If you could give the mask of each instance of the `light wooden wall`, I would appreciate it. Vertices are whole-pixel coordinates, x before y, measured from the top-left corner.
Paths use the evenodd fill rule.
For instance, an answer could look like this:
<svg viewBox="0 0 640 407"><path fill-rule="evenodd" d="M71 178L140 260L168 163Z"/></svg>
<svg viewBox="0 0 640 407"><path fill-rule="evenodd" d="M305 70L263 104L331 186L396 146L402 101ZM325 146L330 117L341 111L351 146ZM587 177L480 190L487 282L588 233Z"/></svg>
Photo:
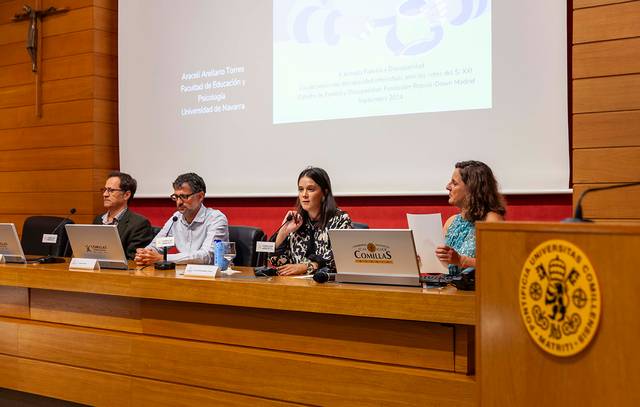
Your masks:
<svg viewBox="0 0 640 407"><path fill-rule="evenodd" d="M602 0L573 0L573 151L574 204L580 193L589 187L615 183L640 181L640 1ZM585 217L606 220L640 221L640 186L631 189L596 192L585 198L584 205Z"/></svg>
<svg viewBox="0 0 640 407"><path fill-rule="evenodd" d="M52 6L70 8L69 13L47 17L41 27L42 118L37 118L35 111L35 78L25 46L28 22L10 22L13 15L21 10L24 3L35 7L36 0L0 1L0 156L0 222L14 222L20 231L25 217L33 215L67 215L70 208L75 207L78 213L72 217L77 222L90 222L95 214L102 211L102 201L98 191L109 171L118 167L117 110L117 0L41 0L42 9Z"/></svg>

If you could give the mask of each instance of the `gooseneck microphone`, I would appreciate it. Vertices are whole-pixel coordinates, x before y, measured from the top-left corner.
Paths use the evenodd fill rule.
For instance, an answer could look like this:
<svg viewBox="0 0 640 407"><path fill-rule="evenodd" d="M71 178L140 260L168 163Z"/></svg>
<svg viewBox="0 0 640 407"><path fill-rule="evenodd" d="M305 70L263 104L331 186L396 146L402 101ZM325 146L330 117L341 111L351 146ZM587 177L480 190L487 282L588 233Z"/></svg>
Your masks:
<svg viewBox="0 0 640 407"><path fill-rule="evenodd" d="M154 262L154 267L159 270L168 270L175 269L176 264L173 262L168 262L167 257L168 248L166 245L163 249L163 260L158 262ZM173 226L179 217L175 216L172 218L172 222L164 237L168 237L169 234Z"/></svg>
<svg viewBox="0 0 640 407"><path fill-rule="evenodd" d="M566 218L561 222L569 223L594 222L588 219L584 219L583 216L582 202L586 195L592 192L597 191L616 189L623 188L640 185L640 182L634 182L630 183L611 185L603 187L597 187L589 188L582 192L580 196L577 201L575 210L573 218Z"/></svg>
<svg viewBox="0 0 640 407"><path fill-rule="evenodd" d="M328 282L335 281L336 275L338 273L331 273L327 267L323 267L316 271L313 275L313 280L318 283L324 283Z"/></svg>
<svg viewBox="0 0 640 407"><path fill-rule="evenodd" d="M64 263L65 259L61 257L56 257L51 254L52 250L55 244L50 244L48 251L48 256L38 259L37 262L45 264L58 263ZM64 217L61 221L53 230L50 234L53 235L55 234L57 237L57 243L59 246L61 236L57 231L68 221L72 222L68 217ZM68 250L69 242L68 237L62 254L64 256ZM76 213L76 208L70 208L69 212L71 216Z"/></svg>
<svg viewBox="0 0 640 407"><path fill-rule="evenodd" d="M267 264L269 255L265 257L264 265L256 268L253 273L258 277L270 277L277 276L277 269L274 267L269 267ZM284 222L279 226L272 236L273 239L277 239L277 236L281 229L292 220L293 220L294 214L289 214L286 218Z"/></svg>

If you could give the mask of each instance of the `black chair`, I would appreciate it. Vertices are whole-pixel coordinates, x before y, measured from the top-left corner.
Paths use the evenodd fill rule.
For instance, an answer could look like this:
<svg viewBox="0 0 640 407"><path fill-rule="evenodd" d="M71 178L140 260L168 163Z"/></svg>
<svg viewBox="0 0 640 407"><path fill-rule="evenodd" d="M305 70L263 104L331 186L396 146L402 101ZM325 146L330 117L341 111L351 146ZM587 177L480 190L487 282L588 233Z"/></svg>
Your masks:
<svg viewBox="0 0 640 407"><path fill-rule="evenodd" d="M369 228L368 224L356 222L352 222L352 225L353 229L369 229Z"/></svg>
<svg viewBox="0 0 640 407"><path fill-rule="evenodd" d="M234 265L241 266L249 266L254 267L258 265L258 254L255 249L257 241L266 240L266 236L260 228L248 226L235 226L231 225L228 227L229 231L229 241L236 243L236 256L233 262Z"/></svg>
<svg viewBox="0 0 640 407"><path fill-rule="evenodd" d="M56 257L71 257L71 250L64 225L74 223L71 219L51 216L32 216L26 218L23 225L21 243L25 255L40 255L44 256L49 255ZM55 232L58 236L57 242L53 244L42 243L43 234L54 234Z"/></svg>
<svg viewBox="0 0 640 407"><path fill-rule="evenodd" d="M154 237L158 235L158 234L162 229L162 227L156 226L151 226L152 232Z"/></svg>

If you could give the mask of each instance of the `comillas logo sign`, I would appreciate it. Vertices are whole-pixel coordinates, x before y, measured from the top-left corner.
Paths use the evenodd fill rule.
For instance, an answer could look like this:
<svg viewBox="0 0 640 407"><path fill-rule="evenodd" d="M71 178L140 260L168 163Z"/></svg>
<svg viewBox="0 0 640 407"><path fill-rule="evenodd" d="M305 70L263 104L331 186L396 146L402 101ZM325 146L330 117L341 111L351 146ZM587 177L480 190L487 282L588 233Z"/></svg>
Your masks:
<svg viewBox="0 0 640 407"><path fill-rule="evenodd" d="M354 260L355 263L382 264L393 264L393 257L389 245L378 244L371 242L353 246Z"/></svg>

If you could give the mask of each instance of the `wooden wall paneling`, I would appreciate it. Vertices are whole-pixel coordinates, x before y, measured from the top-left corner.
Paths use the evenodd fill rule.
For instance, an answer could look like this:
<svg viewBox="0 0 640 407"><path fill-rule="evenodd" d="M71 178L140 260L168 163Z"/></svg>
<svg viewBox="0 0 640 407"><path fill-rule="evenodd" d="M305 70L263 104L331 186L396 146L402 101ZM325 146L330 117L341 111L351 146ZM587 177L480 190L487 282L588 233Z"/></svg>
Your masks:
<svg viewBox="0 0 640 407"><path fill-rule="evenodd" d="M6 372L0 375L0 387L10 388L16 390L90 405L103 406L129 406L130 378L120 375L33 360L19 358L12 356L0 355L0 371Z"/></svg>
<svg viewBox="0 0 640 407"><path fill-rule="evenodd" d="M584 198L582 204L584 217L598 219L640 219L640 185L622 190L618 189L594 192ZM596 187L605 186L608 184L574 184L574 208L578 198L583 191L590 187Z"/></svg>
<svg viewBox="0 0 640 407"><path fill-rule="evenodd" d="M577 114L573 116L573 148L614 147L640 146L640 109L635 111Z"/></svg>
<svg viewBox="0 0 640 407"><path fill-rule="evenodd" d="M34 77L31 71L31 64L27 63L19 64L0 66L0 88L10 86L16 86L28 84L34 82Z"/></svg>
<svg viewBox="0 0 640 407"><path fill-rule="evenodd" d="M628 74L640 72L640 37L625 39L574 45L572 51L572 70L574 79L601 76Z"/></svg>
<svg viewBox="0 0 640 407"><path fill-rule="evenodd" d="M108 13L113 15L114 11L101 8L90 7L74 8L66 13L51 16L47 18L42 26L42 32L43 38L57 35L94 29L105 29L104 24L98 25L95 16L96 13L101 14ZM104 22L105 18L101 18L99 22Z"/></svg>
<svg viewBox="0 0 640 407"><path fill-rule="evenodd" d="M117 83L116 79L89 76L62 80L48 81L43 82L42 89L42 103L52 103L70 101L82 99L100 99L117 100ZM15 107L31 105L35 104L35 85L23 85L20 86L0 88L0 108Z"/></svg>
<svg viewBox="0 0 640 407"><path fill-rule="evenodd" d="M98 122L116 124L118 121L118 106L117 102L105 100L95 99L93 101L93 107L94 121Z"/></svg>
<svg viewBox="0 0 640 407"><path fill-rule="evenodd" d="M398 367L328 358L211 344L150 337L142 337L132 343L132 375L177 383L242 393L249 389L257 396L308 404L323 405L385 404L433 406L454 405L458 406L475 405L475 381L463 375L412 368ZM439 391L420 391L420 389L437 389Z"/></svg>
<svg viewBox="0 0 640 407"><path fill-rule="evenodd" d="M285 311L277 312L270 310L151 300L142 300L142 321L144 333L148 334L287 351L434 369L453 371L453 327L422 322L364 318Z"/></svg>
<svg viewBox="0 0 640 407"><path fill-rule="evenodd" d="M78 214L84 215L93 213L94 194L87 192L54 192L50 193L22 193L18 194L0 193L0 214L40 214L43 210L49 214L69 214L69 208L75 207Z"/></svg>
<svg viewBox="0 0 640 407"><path fill-rule="evenodd" d="M577 9L582 8L598 6L610 4L627 2L630 0L573 0L573 9Z"/></svg>
<svg viewBox="0 0 640 407"><path fill-rule="evenodd" d="M607 148L575 149L573 152L573 172L574 182L579 183L622 182L631 182L640 181L640 147L628 147L626 148ZM613 191L617 194L621 194L623 191Z"/></svg>
<svg viewBox="0 0 640 407"><path fill-rule="evenodd" d="M58 35L95 29L113 32L117 32L117 11L96 7L69 8L70 9L67 13L48 16L41 26L42 34L42 38L50 37ZM0 45L22 42L23 44L26 39L28 21L15 22L0 25ZM22 6L14 8L16 12L21 10Z"/></svg>
<svg viewBox="0 0 640 407"><path fill-rule="evenodd" d="M94 52L113 56L117 55L117 34L114 32L109 32L101 30L86 30L53 36L43 38L42 44L43 60L74 55ZM23 63L29 63L30 59L24 47L24 41L0 45L0 66L12 65Z"/></svg>
<svg viewBox="0 0 640 407"><path fill-rule="evenodd" d="M31 289L31 318L35 320L107 329L130 332L142 332L142 325L140 319L140 299L136 298L49 290Z"/></svg>
<svg viewBox="0 0 640 407"><path fill-rule="evenodd" d="M30 318L29 301L29 288L20 287L0 286L0 316L3 316L19 318Z"/></svg>
<svg viewBox="0 0 640 407"><path fill-rule="evenodd" d="M89 169L74 169L70 170L25 171L5 172L0 172L0 193L46 192L74 192L91 191L94 187L91 177L93 170Z"/></svg>
<svg viewBox="0 0 640 407"><path fill-rule="evenodd" d="M24 46L24 42L19 43L0 44L0 56L3 56L0 59L0 66L5 66L19 64L30 64L30 60Z"/></svg>
<svg viewBox="0 0 640 407"><path fill-rule="evenodd" d="M0 163L0 171L12 171L47 170L93 168L95 164L103 168L108 168L110 163L115 159L114 154L115 147L99 146L73 146L66 147L39 149L13 150L10 154L4 154L3 160Z"/></svg>
<svg viewBox="0 0 640 407"><path fill-rule="evenodd" d="M590 8L580 9L573 10L573 44L588 42L608 40L624 38L636 37L640 36L640 24L638 24L638 16L640 13L640 1L633 1L616 4L613 4Z"/></svg>
<svg viewBox="0 0 640 407"><path fill-rule="evenodd" d="M67 7L73 10L93 6L105 8L112 10L117 10L117 0L42 0L42 5L41 7L45 9L51 7ZM0 22L7 22L18 12L22 10L23 3L25 4L24 0L9 0L7 1L0 1Z"/></svg>
<svg viewBox="0 0 640 407"><path fill-rule="evenodd" d="M113 10L117 10L117 0L42 0L42 7L47 8L52 6L59 7L68 7L71 9L75 9L92 6L106 8Z"/></svg>
<svg viewBox="0 0 640 407"><path fill-rule="evenodd" d="M32 127L15 128L0 130L0 138L2 142L0 145L0 151L5 150L15 150L64 147L83 146L99 145L108 146L117 146L117 130L114 124L85 122L59 125Z"/></svg>
<svg viewBox="0 0 640 407"><path fill-rule="evenodd" d="M79 100L77 101L47 104L42 106L43 114L42 118L37 118L34 113L34 106L27 106L14 108L0 109L0 129L9 129L29 127L89 122L94 121L94 112L95 108L93 100ZM109 117L108 111L103 107L102 116Z"/></svg>
<svg viewBox="0 0 640 407"><path fill-rule="evenodd" d="M118 148L119 144L118 133L118 128L117 123L94 122L93 124L94 130L93 134L94 140L94 145L111 146Z"/></svg>
<svg viewBox="0 0 640 407"><path fill-rule="evenodd" d="M59 35L43 39L43 59L47 59L91 52L117 56L117 37L116 33L99 30L89 30Z"/></svg>
<svg viewBox="0 0 640 407"><path fill-rule="evenodd" d="M629 110L635 110L640 109L640 74L614 76L599 78L579 79L573 81L573 113L580 113L610 111Z"/></svg>

